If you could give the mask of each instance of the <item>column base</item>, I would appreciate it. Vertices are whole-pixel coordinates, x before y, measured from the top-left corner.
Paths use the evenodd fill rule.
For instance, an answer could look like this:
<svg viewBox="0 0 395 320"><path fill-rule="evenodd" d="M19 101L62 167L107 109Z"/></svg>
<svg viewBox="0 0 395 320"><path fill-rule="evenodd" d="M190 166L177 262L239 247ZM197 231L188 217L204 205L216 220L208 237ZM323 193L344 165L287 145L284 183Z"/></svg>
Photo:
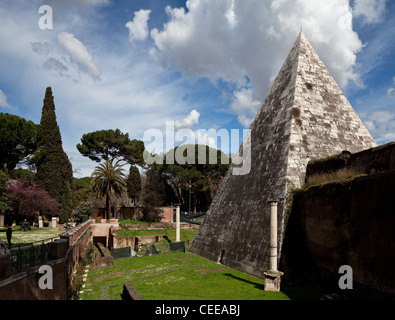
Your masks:
<svg viewBox="0 0 395 320"><path fill-rule="evenodd" d="M270 270L264 273L264 290L267 291L278 292L280 291L281 283L281 279L284 273L280 271L274 271Z"/></svg>

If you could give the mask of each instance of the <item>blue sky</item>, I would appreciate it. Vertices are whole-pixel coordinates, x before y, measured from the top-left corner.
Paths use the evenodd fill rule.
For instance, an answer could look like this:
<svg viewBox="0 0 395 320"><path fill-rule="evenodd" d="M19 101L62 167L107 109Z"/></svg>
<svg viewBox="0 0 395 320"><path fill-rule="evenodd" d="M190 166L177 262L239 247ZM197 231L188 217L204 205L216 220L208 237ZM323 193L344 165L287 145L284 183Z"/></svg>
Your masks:
<svg viewBox="0 0 395 320"><path fill-rule="evenodd" d="M156 129L165 133L166 121L173 121L176 129L188 129L197 134L197 130L242 129L248 128L303 25L303 31L330 71L378 144L395 141L395 19L395 3L388 0L334 0L328 1L306 0L188 0L68 0L1 0L0 8L0 112L12 113L39 124L45 89L48 85L52 87L64 148L72 162L76 177L89 176L96 164L81 156L75 147L83 134L97 130L118 128L134 139L142 139L149 129ZM41 29L39 23L44 14L38 11L43 4L52 7L53 21L52 29ZM235 152L239 144L233 143L230 151Z"/></svg>

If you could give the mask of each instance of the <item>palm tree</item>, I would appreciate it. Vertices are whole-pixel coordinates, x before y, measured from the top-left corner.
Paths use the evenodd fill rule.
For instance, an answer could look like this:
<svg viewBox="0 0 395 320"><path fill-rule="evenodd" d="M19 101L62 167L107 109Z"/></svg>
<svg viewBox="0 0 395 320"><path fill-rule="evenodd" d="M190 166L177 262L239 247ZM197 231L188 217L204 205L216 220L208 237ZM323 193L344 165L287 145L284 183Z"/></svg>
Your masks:
<svg viewBox="0 0 395 320"><path fill-rule="evenodd" d="M111 197L113 192L116 195L121 195L126 187L125 177L122 169L117 162L114 166L111 161L107 161L103 164L98 165L92 174L92 189L96 194L98 198L103 199L106 195L106 219L110 219L111 202Z"/></svg>

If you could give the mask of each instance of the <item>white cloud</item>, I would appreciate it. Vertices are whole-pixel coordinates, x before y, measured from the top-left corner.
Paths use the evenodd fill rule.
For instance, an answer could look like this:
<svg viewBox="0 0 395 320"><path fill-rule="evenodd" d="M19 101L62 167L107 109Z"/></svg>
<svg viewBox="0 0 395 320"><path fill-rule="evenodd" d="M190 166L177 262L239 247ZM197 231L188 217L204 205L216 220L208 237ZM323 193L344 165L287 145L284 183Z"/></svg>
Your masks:
<svg viewBox="0 0 395 320"><path fill-rule="evenodd" d="M195 109L191 111L190 114L181 121L176 120L175 123L175 127L177 130L180 129L192 129L192 128L194 125L199 123L199 121L200 113L196 110Z"/></svg>
<svg viewBox="0 0 395 320"><path fill-rule="evenodd" d="M356 18L362 16L366 22L366 23L371 24L375 24L381 22L386 8L386 0L355 0L353 13Z"/></svg>
<svg viewBox="0 0 395 320"><path fill-rule="evenodd" d="M2 90L0 90L0 107L6 108L8 109L12 109L12 108L7 101L7 98L5 94L4 94Z"/></svg>
<svg viewBox="0 0 395 320"><path fill-rule="evenodd" d="M213 129L211 130L200 129L194 130L194 126L199 124L200 113L195 109L190 112L190 114L180 121L176 120L174 124L174 127L176 131L176 139L178 134L185 137L187 145L190 141L193 144L201 144L206 145L213 148L217 148L216 138L217 140L216 130ZM176 143L181 141L175 141Z"/></svg>
<svg viewBox="0 0 395 320"><path fill-rule="evenodd" d="M172 70L180 71L189 78L205 77L214 82L220 79L233 84L235 89L235 95L230 108L238 112L239 120L243 125L248 124L253 116L250 111L263 101L273 81L292 46L303 23L303 30L340 86L345 87L350 80L360 85L359 75L355 73L356 55L362 48L362 44L357 35L351 28L349 0L318 1L314 0L277 0L273 1L251 0L225 0L221 1L201 0L189 0L186 4L188 9L167 7L168 21L161 30L153 29L150 33L155 45L150 52L161 65ZM237 93L247 86L254 89L249 92L252 105L244 108Z"/></svg>
<svg viewBox="0 0 395 320"><path fill-rule="evenodd" d="M129 39L132 44L136 40L145 40L148 36L149 32L148 31L148 24L149 16L151 12L151 10L145 10L141 9L141 10L135 12L133 21L131 21L127 22L125 26L128 28L129 32Z"/></svg>
<svg viewBox="0 0 395 320"><path fill-rule="evenodd" d="M60 32L57 36L59 43L66 49L70 56L72 61L78 64L81 69L91 75L95 79L100 79L101 72L97 66L92 62L92 57L82 42L76 38L73 34L65 32Z"/></svg>
<svg viewBox="0 0 395 320"><path fill-rule="evenodd" d="M243 88L239 91L235 91L233 100L231 104L231 109L237 113L239 122L245 127L249 127L261 105L261 102L253 99L252 94L253 96L253 90L250 88Z"/></svg>
<svg viewBox="0 0 395 320"><path fill-rule="evenodd" d="M382 143L386 143L395 140L395 112L384 110L373 111L375 112L362 113L361 117L366 127L369 131L377 143L381 144Z"/></svg>
<svg viewBox="0 0 395 320"><path fill-rule="evenodd" d="M209 147L217 149L218 148L216 140L216 136L214 133L216 132L212 132L204 130L196 130L194 133L196 141L195 143L197 144L201 144L209 146ZM212 134L211 136L210 133L212 133Z"/></svg>
<svg viewBox="0 0 395 320"><path fill-rule="evenodd" d="M234 11L234 0L232 0L232 2L231 6L228 10L225 15L228 21L230 26L233 28L237 25L237 19L236 15Z"/></svg>

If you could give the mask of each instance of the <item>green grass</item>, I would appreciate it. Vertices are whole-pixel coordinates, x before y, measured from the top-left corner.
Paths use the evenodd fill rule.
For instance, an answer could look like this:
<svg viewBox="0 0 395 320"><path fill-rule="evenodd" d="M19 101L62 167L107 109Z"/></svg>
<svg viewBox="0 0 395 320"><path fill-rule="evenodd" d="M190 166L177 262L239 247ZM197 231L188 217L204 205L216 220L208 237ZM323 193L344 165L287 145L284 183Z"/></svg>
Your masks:
<svg viewBox="0 0 395 320"><path fill-rule="evenodd" d="M134 258L115 259L113 268L99 269L91 269L88 274L86 285L79 297L83 300L120 300L124 283L132 283L144 300L289 300L292 296L302 298L312 297L311 292L302 288L291 291L292 295L281 292L264 292L264 281L235 270L189 253L172 253Z"/></svg>
<svg viewBox="0 0 395 320"><path fill-rule="evenodd" d="M358 168L350 168L346 167L348 168L343 168L333 172L327 173L321 173L313 175L309 177L307 183L300 189L305 191L311 187L333 183L345 183L362 176L368 175L364 173Z"/></svg>
<svg viewBox="0 0 395 320"><path fill-rule="evenodd" d="M46 228L31 227L31 230L27 231L21 231L19 226L17 227L13 227L12 237L11 241L12 245L16 245L29 243L39 241L57 237L65 231L59 231L58 229ZM0 228L0 238L7 244L6 232L6 228Z"/></svg>
<svg viewBox="0 0 395 320"><path fill-rule="evenodd" d="M147 222L138 220L124 219L120 219L119 222L120 226L125 225L131 224L131 225L135 224L151 226L152 225L164 225L163 223L157 222Z"/></svg>
<svg viewBox="0 0 395 320"><path fill-rule="evenodd" d="M120 226L128 224L134 225L132 224L145 224L150 225L150 224L144 221L136 220L126 220L122 219L118 221Z"/></svg>
<svg viewBox="0 0 395 320"><path fill-rule="evenodd" d="M131 282L145 300L191 300L208 299L212 300L221 299L254 299L259 298L263 287L263 282L207 260L188 253L175 253L133 258L115 259L113 268L90 270L84 292L79 296L84 300L99 300L106 297L112 300L120 300L124 282ZM247 281L240 281L239 278ZM276 295L281 297L281 293Z"/></svg>
<svg viewBox="0 0 395 320"><path fill-rule="evenodd" d="M152 230L133 230L121 229L117 231L118 236L121 237L144 236L163 236L173 242L176 240L176 228L166 228L168 229ZM193 240L198 229L192 228L194 229L180 229L180 237L182 241L186 241L187 248L192 240ZM162 241L167 242L166 239Z"/></svg>

